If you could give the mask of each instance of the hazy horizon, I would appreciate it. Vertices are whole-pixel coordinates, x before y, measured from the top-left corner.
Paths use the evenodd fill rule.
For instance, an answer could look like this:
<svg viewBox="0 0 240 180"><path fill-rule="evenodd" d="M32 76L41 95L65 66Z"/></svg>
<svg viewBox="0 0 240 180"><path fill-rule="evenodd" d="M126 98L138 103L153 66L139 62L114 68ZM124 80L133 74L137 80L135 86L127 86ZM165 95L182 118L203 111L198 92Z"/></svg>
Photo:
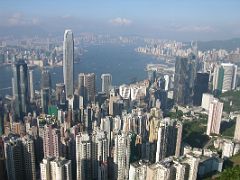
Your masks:
<svg viewBox="0 0 240 180"><path fill-rule="evenodd" d="M187 0L179 1L175 0L165 1L159 0L145 1L141 0L103 1L92 0L83 2L74 0L67 1L59 0L51 0L33 1L27 0L23 1L15 0L9 1L2 1L0 9L0 36L9 35L22 35L27 36L32 33L41 35L52 34L58 34L63 33L64 29L71 28L75 33L88 32L101 34L124 35L133 35L181 40L187 41L192 40L219 40L240 37L240 24L238 23L240 16L238 7L240 7L240 1L232 0L227 1L211 0L204 0L200 1L194 0Z"/></svg>

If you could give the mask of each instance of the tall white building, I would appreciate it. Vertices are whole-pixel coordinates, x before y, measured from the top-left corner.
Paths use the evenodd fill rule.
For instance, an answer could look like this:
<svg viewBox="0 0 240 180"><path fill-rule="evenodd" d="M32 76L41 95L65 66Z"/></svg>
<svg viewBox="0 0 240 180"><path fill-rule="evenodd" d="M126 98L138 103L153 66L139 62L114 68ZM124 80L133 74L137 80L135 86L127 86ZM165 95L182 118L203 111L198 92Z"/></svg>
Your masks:
<svg viewBox="0 0 240 180"><path fill-rule="evenodd" d="M210 110L209 109L210 102L212 102L214 98L215 97L211 94L205 93L203 93L202 98L202 102L201 107L206 110Z"/></svg>
<svg viewBox="0 0 240 180"><path fill-rule="evenodd" d="M224 76L223 81L222 92L224 92L235 89L236 88L236 84L237 70L237 66L233 64L229 63L222 63L221 66L223 67L224 71Z"/></svg>
<svg viewBox="0 0 240 180"><path fill-rule="evenodd" d="M59 158L47 157L49 158L44 158L42 162L41 161L40 166L41 180L72 180L72 172L71 161L64 158Z"/></svg>
<svg viewBox="0 0 240 180"><path fill-rule="evenodd" d="M131 92L130 90L131 94L131 100L136 100L140 98L141 97L145 97L146 95L146 86L136 85L131 85Z"/></svg>
<svg viewBox="0 0 240 180"><path fill-rule="evenodd" d="M221 66L218 64L214 66L213 79L213 90L219 89L221 92L222 88L221 89L222 82L219 82L220 78L219 79L220 75L220 70ZM221 80L223 77L223 73L221 76Z"/></svg>
<svg viewBox="0 0 240 180"><path fill-rule="evenodd" d="M154 163L156 164L152 164L147 167L147 178L145 179L150 180L158 180L163 179L165 180L170 179L170 168L165 167L164 165L159 163Z"/></svg>
<svg viewBox="0 0 240 180"><path fill-rule="evenodd" d="M219 134L221 121L223 107L223 103L218 100L219 99L215 99L210 103L209 108L208 119L207 130L206 134L209 135L212 133L215 134Z"/></svg>
<svg viewBox="0 0 240 180"><path fill-rule="evenodd" d="M110 74L103 74L101 75L102 85L102 92L105 92L108 96L111 87L112 85L112 75Z"/></svg>
<svg viewBox="0 0 240 180"><path fill-rule="evenodd" d="M116 135L114 140L115 142L114 152L114 156L113 160L115 165L114 168L114 179L121 180L126 180L128 179L129 171L130 150L130 138L127 134L123 133L121 134Z"/></svg>
<svg viewBox="0 0 240 180"><path fill-rule="evenodd" d="M74 95L74 70L73 66L74 60L74 43L73 34L71 30L65 30L64 36L63 49L63 71L64 81L66 93L66 98L71 101L73 99Z"/></svg>
<svg viewBox="0 0 240 180"><path fill-rule="evenodd" d="M49 180L51 179L50 172L50 161L54 159L53 157L47 157L49 158L44 158L40 164L40 172L41 180Z"/></svg>
<svg viewBox="0 0 240 180"><path fill-rule="evenodd" d="M184 161L185 166L186 164L185 171L185 178L191 180L195 180L197 179L197 175L199 163L200 159L197 157L195 157L191 155L187 155L187 157Z"/></svg>
<svg viewBox="0 0 240 180"><path fill-rule="evenodd" d="M95 83L95 74L93 73L80 73L78 76L78 81L79 95L83 97L83 101L86 106L88 102L90 103L95 101L96 86Z"/></svg>
<svg viewBox="0 0 240 180"><path fill-rule="evenodd" d="M239 143L240 141L240 114L237 118L236 123L234 135L234 140L238 141Z"/></svg>
<svg viewBox="0 0 240 180"><path fill-rule="evenodd" d="M165 91L168 91L170 86L170 82L171 80L169 76L170 75L164 75L165 83Z"/></svg>
<svg viewBox="0 0 240 180"><path fill-rule="evenodd" d="M33 80L33 70L30 70L29 73L29 80L30 94L30 102L33 102L34 98L34 93Z"/></svg>
<svg viewBox="0 0 240 180"><path fill-rule="evenodd" d="M92 179L92 144L91 137L86 133L81 133L76 136L76 155L77 173L77 180L87 180Z"/></svg>
<svg viewBox="0 0 240 180"><path fill-rule="evenodd" d="M147 176L147 167L148 163L144 163L146 162L139 160L141 161L135 162L130 164L129 175L129 180L146 180Z"/></svg>
<svg viewBox="0 0 240 180"><path fill-rule="evenodd" d="M66 158L58 158L54 159L54 160L50 162L50 169L52 180L72 180L72 174L71 165L71 161L69 160L64 159Z"/></svg>
<svg viewBox="0 0 240 180"><path fill-rule="evenodd" d="M176 127L177 131L176 138L176 145L175 152L175 156L178 157L181 155L182 140L182 138L183 124L181 122L177 122Z"/></svg>
<svg viewBox="0 0 240 180"><path fill-rule="evenodd" d="M234 143L230 140L225 140L223 144L222 151L222 158L228 158L232 156L233 156L234 147Z"/></svg>
<svg viewBox="0 0 240 180"><path fill-rule="evenodd" d="M108 179L107 162L108 154L108 141L107 136L104 131L95 131L93 132L92 141L92 161L93 175L93 179L97 179L106 180Z"/></svg>
<svg viewBox="0 0 240 180"><path fill-rule="evenodd" d="M124 85L119 86L119 92L120 96L124 99L130 99L131 90L130 86L124 84Z"/></svg>
<svg viewBox="0 0 240 180"><path fill-rule="evenodd" d="M181 163L175 162L175 164L173 165L175 172L175 180L183 180L185 175L185 165Z"/></svg>
<svg viewBox="0 0 240 180"><path fill-rule="evenodd" d="M224 92L232 90L236 88L236 84L237 70L237 66L233 64L229 63L223 63L220 65L216 65L214 70L213 83L213 90L217 90L221 92Z"/></svg>

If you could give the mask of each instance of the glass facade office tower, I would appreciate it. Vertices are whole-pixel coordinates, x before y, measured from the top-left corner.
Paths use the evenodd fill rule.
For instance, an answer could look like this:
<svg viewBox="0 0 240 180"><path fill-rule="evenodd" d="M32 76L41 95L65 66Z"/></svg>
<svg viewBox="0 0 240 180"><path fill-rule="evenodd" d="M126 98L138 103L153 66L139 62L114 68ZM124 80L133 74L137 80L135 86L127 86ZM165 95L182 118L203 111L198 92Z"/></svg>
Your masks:
<svg viewBox="0 0 240 180"><path fill-rule="evenodd" d="M42 88L47 88L51 89L51 83L52 85L51 80L51 75L49 71L47 70L43 70L42 72L41 87Z"/></svg>
<svg viewBox="0 0 240 180"><path fill-rule="evenodd" d="M194 82L196 74L196 64L195 55L191 54L187 57L177 57L176 60L175 65L174 84L174 97L175 103L179 104L180 105L184 105L191 104L192 102L193 94Z"/></svg>
<svg viewBox="0 0 240 180"><path fill-rule="evenodd" d="M74 73L73 69L74 57L74 45L73 34L71 30L65 30L64 36L63 49L63 72L64 80L66 95L66 99L70 100L73 99L74 95L74 79L73 77Z"/></svg>
<svg viewBox="0 0 240 180"><path fill-rule="evenodd" d="M22 120L24 115L28 112L29 98L28 76L28 69L27 65L24 60L18 60L20 61L16 61L13 65L13 82L12 80L13 86L13 96L15 101L14 105L16 118Z"/></svg>
<svg viewBox="0 0 240 180"><path fill-rule="evenodd" d="M41 100L42 112L46 114L48 113L48 107L51 102L51 76L49 71L48 70L44 70L42 71L41 88Z"/></svg>
<svg viewBox="0 0 240 180"><path fill-rule="evenodd" d="M152 82L153 84L156 79L156 71L152 70L149 70L148 73L148 79L152 85Z"/></svg>
<svg viewBox="0 0 240 180"><path fill-rule="evenodd" d="M210 74L206 73L198 72L196 76L194 88L194 91L193 104L197 106L200 106L202 102L202 97L203 93L209 92L208 91L209 75Z"/></svg>
<svg viewBox="0 0 240 180"><path fill-rule="evenodd" d="M112 78L111 74L103 74L101 75L102 85L102 92L105 92L108 96L111 87L112 85Z"/></svg>
<svg viewBox="0 0 240 180"><path fill-rule="evenodd" d="M79 95L83 97L83 102L85 107L88 103L95 102L96 85L95 84L95 74L93 73L80 73L78 77L78 83Z"/></svg>

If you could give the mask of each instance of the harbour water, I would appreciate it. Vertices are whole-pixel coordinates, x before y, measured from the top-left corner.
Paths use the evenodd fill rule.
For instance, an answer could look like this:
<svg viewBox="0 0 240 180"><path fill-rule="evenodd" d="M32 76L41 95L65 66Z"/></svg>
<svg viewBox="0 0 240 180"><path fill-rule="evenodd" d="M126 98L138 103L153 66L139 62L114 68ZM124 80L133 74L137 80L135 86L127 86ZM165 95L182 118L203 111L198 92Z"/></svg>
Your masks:
<svg viewBox="0 0 240 180"><path fill-rule="evenodd" d="M75 85L77 85L77 79L79 73L92 73L92 72L96 74L96 86L98 91L102 90L101 89L101 77L100 79L102 73L111 73L113 80L113 85L120 85L125 83L129 83L133 81L137 81L145 79L147 77L147 73L144 70L147 64L152 63L164 63L151 56L140 54L133 50L137 47L133 45L111 44L105 44L103 45L94 45L87 47L87 51L82 55L80 61L74 64L74 73ZM0 95L12 94L11 86L12 70L10 65L0 67ZM56 83L63 82L63 78L62 67L53 67L48 69L51 72L53 89ZM41 72L41 68L35 68L33 73L34 77L34 89L40 89Z"/></svg>

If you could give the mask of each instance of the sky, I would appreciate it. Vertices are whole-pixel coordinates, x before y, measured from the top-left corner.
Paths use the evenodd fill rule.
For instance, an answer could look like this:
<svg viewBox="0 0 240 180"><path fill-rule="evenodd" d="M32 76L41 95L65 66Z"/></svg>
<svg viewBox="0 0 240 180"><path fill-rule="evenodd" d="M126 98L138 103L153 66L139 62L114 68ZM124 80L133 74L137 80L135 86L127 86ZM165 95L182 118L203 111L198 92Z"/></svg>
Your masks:
<svg viewBox="0 0 240 180"><path fill-rule="evenodd" d="M76 33L87 32L121 35L137 35L145 37L156 37L164 39L191 40L202 40L225 39L240 37L240 0L1 0L0 11L0 35L21 33L27 35L28 32L33 31L36 33L61 33L66 29L70 28Z"/></svg>

